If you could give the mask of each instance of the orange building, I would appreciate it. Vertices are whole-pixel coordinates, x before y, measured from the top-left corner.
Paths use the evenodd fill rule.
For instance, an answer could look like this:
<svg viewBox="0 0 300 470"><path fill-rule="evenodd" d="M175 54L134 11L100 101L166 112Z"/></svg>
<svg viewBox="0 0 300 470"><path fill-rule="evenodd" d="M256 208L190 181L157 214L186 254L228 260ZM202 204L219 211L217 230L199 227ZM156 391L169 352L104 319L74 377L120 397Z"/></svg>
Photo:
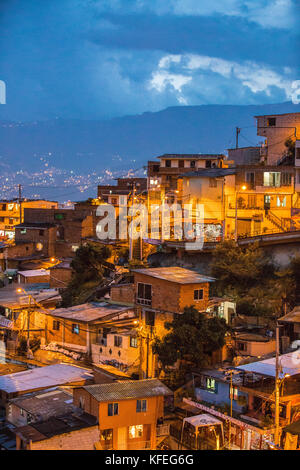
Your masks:
<svg viewBox="0 0 300 470"><path fill-rule="evenodd" d="M157 433L161 435L161 428L156 429L158 420L162 422L164 414L164 397L172 395L172 392L162 383L156 379L146 379L148 380L118 382L86 386L74 389L74 405L82 408L86 412L98 418L100 431L100 448L104 450L135 450L150 449L155 450L157 443ZM165 433L168 434L167 428Z"/></svg>

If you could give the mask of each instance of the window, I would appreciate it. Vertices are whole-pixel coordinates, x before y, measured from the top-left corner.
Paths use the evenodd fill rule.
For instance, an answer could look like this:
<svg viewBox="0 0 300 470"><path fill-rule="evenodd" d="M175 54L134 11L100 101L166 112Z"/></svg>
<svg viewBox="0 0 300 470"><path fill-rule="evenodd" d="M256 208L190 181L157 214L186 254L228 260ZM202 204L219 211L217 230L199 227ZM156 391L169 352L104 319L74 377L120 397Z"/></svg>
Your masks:
<svg viewBox="0 0 300 470"><path fill-rule="evenodd" d="M120 336L114 336L114 346L117 347L122 347L122 337Z"/></svg>
<svg viewBox="0 0 300 470"><path fill-rule="evenodd" d="M245 176L245 180L247 184L248 188L250 188L250 189L254 187L255 175L255 173L253 172L246 172Z"/></svg>
<svg viewBox="0 0 300 470"><path fill-rule="evenodd" d="M137 298L137 302L141 304L147 305L151 305L152 301L152 287L150 284L138 283L137 289L138 288Z"/></svg>
<svg viewBox="0 0 300 470"><path fill-rule="evenodd" d="M264 186L275 187L279 187L280 185L280 172L264 172Z"/></svg>
<svg viewBox="0 0 300 470"><path fill-rule="evenodd" d="M166 160L165 162L165 166L169 168L170 166L171 168L171 160Z"/></svg>
<svg viewBox="0 0 300 470"><path fill-rule="evenodd" d="M56 320L53 320L53 325L52 329L58 331L59 331L60 327L60 321Z"/></svg>
<svg viewBox="0 0 300 470"><path fill-rule="evenodd" d="M203 289L196 289L198 290L194 290L194 300L202 300L203 298Z"/></svg>
<svg viewBox="0 0 300 470"><path fill-rule="evenodd" d="M72 333L75 334L79 334L79 325L77 324L72 324Z"/></svg>
<svg viewBox="0 0 300 470"><path fill-rule="evenodd" d="M39 230L39 236L44 236L44 230Z"/></svg>
<svg viewBox="0 0 300 470"><path fill-rule="evenodd" d="M214 178L209 178L209 187L214 188L218 187L217 186L217 180Z"/></svg>
<svg viewBox="0 0 300 470"><path fill-rule="evenodd" d="M230 400L231 398L236 401L238 398L238 388L234 386L229 388L229 396Z"/></svg>
<svg viewBox="0 0 300 470"><path fill-rule="evenodd" d="M195 161L191 161L190 163L190 167L193 168L195 168L196 164L196 162Z"/></svg>
<svg viewBox="0 0 300 470"><path fill-rule="evenodd" d="M129 438L132 439L142 437L143 433L143 425L136 425L134 426L129 426Z"/></svg>
<svg viewBox="0 0 300 470"><path fill-rule="evenodd" d="M238 342L237 345L237 349L240 351L247 351L247 343L242 342Z"/></svg>
<svg viewBox="0 0 300 470"><path fill-rule="evenodd" d="M80 396L79 401L79 408L84 410L85 406L85 401L84 397Z"/></svg>
<svg viewBox="0 0 300 470"><path fill-rule="evenodd" d="M57 220L61 220L65 219L65 214L61 213L58 213L54 214L54 219Z"/></svg>
<svg viewBox="0 0 300 470"><path fill-rule="evenodd" d="M292 175L290 173L284 172L281 175L281 185L286 186L287 186L291 185L292 177Z"/></svg>
<svg viewBox="0 0 300 470"><path fill-rule="evenodd" d="M205 167L207 168L211 168L212 164L211 160L206 160L205 163Z"/></svg>
<svg viewBox="0 0 300 470"><path fill-rule="evenodd" d="M155 312L150 311L146 311L145 314L145 322L147 326L152 326L152 328L155 324Z"/></svg>
<svg viewBox="0 0 300 470"><path fill-rule="evenodd" d="M118 403L109 403L108 406L108 416L113 416L118 415L119 408L118 407Z"/></svg>
<svg viewBox="0 0 300 470"><path fill-rule="evenodd" d="M206 380L206 387L207 391L214 393L217 393L217 385L215 379L210 377L207 377Z"/></svg>
<svg viewBox="0 0 300 470"><path fill-rule="evenodd" d="M25 227L24 229L22 229L20 230L20 234L26 234L27 231Z"/></svg>
<svg viewBox="0 0 300 470"><path fill-rule="evenodd" d="M179 168L184 168L184 160L180 159L182 160L179 160Z"/></svg>
<svg viewBox="0 0 300 470"><path fill-rule="evenodd" d="M152 167L153 171L154 172L159 172L160 167L158 166L160 165L153 165L153 169Z"/></svg>
<svg viewBox="0 0 300 470"><path fill-rule="evenodd" d="M272 117L273 118L268 118L267 120L267 124L269 127L276 126L276 118Z"/></svg>
<svg viewBox="0 0 300 470"><path fill-rule="evenodd" d="M137 400L136 407L136 411L137 413L142 412L146 412L147 410L147 400Z"/></svg>
<svg viewBox="0 0 300 470"><path fill-rule="evenodd" d="M276 203L277 207L286 207L286 196L277 196L277 198Z"/></svg>
<svg viewBox="0 0 300 470"><path fill-rule="evenodd" d="M138 346L138 341L137 337L130 337L130 347L137 348Z"/></svg>
<svg viewBox="0 0 300 470"><path fill-rule="evenodd" d="M113 436L113 429L105 429L101 431L100 435L100 439L105 441L109 441L112 440Z"/></svg>
<svg viewBox="0 0 300 470"><path fill-rule="evenodd" d="M249 209L253 209L256 208L256 195L250 195L249 193L248 198L248 207Z"/></svg>

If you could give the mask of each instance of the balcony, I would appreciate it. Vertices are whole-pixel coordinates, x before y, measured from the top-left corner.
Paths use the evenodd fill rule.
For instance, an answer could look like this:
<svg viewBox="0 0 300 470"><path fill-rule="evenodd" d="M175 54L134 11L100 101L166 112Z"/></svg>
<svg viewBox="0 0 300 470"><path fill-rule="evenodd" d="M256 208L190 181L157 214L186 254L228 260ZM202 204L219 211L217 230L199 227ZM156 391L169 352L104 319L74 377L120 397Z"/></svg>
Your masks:
<svg viewBox="0 0 300 470"><path fill-rule="evenodd" d="M142 305L151 306L152 304L152 299L138 298L136 298L136 303Z"/></svg>
<svg viewBox="0 0 300 470"><path fill-rule="evenodd" d="M168 436L170 433L170 426L171 425L167 424L156 425L156 435L157 437Z"/></svg>
<svg viewBox="0 0 300 470"><path fill-rule="evenodd" d="M141 441L137 440L138 441L132 442L128 441L126 450L150 450L151 448L151 441L149 440L145 441Z"/></svg>

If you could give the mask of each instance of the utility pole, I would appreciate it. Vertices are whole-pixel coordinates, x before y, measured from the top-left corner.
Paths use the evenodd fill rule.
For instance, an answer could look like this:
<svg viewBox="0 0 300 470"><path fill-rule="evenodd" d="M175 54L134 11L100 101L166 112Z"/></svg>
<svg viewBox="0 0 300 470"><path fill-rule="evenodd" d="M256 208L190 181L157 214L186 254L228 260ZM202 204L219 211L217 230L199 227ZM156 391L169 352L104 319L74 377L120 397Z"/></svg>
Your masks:
<svg viewBox="0 0 300 470"><path fill-rule="evenodd" d="M276 366L275 375L275 440L275 445L279 445L279 424L280 402L280 389L279 368L280 367L279 360L279 326L277 322L276 327L276 353L275 368Z"/></svg>
<svg viewBox="0 0 300 470"><path fill-rule="evenodd" d="M19 213L20 223L22 223L22 208L21 203L22 193L21 184L19 184L18 187L18 191L19 207Z"/></svg>
<svg viewBox="0 0 300 470"><path fill-rule="evenodd" d="M236 149L240 148L239 147L239 144L238 139L239 141L239 136L241 129L238 127L236 127Z"/></svg>
<svg viewBox="0 0 300 470"><path fill-rule="evenodd" d="M233 390L232 375L233 371L231 369L230 371L230 417L232 418L233 399ZM229 422L229 437L228 442L229 446L229 450L231 450L231 419Z"/></svg>
<svg viewBox="0 0 300 470"><path fill-rule="evenodd" d="M132 237L133 233L132 223L133 219L133 216L131 216L130 227L131 227L129 235L129 260L132 260L133 258L133 241ZM134 202L136 188L135 181L133 181L132 186L132 202L131 206L133 206Z"/></svg>

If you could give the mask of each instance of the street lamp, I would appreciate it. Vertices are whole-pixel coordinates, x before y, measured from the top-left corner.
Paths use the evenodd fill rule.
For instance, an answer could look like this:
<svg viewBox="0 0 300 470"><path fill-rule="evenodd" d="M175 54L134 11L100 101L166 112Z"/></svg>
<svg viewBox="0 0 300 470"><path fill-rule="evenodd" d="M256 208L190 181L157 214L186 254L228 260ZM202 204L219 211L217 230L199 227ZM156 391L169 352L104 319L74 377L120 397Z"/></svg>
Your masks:
<svg viewBox="0 0 300 470"><path fill-rule="evenodd" d="M240 192L241 191L246 191L248 186L244 185L242 186L241 186L240 190L237 189L235 193L235 240L237 243L238 237L238 219L237 215L238 211L238 195Z"/></svg>

